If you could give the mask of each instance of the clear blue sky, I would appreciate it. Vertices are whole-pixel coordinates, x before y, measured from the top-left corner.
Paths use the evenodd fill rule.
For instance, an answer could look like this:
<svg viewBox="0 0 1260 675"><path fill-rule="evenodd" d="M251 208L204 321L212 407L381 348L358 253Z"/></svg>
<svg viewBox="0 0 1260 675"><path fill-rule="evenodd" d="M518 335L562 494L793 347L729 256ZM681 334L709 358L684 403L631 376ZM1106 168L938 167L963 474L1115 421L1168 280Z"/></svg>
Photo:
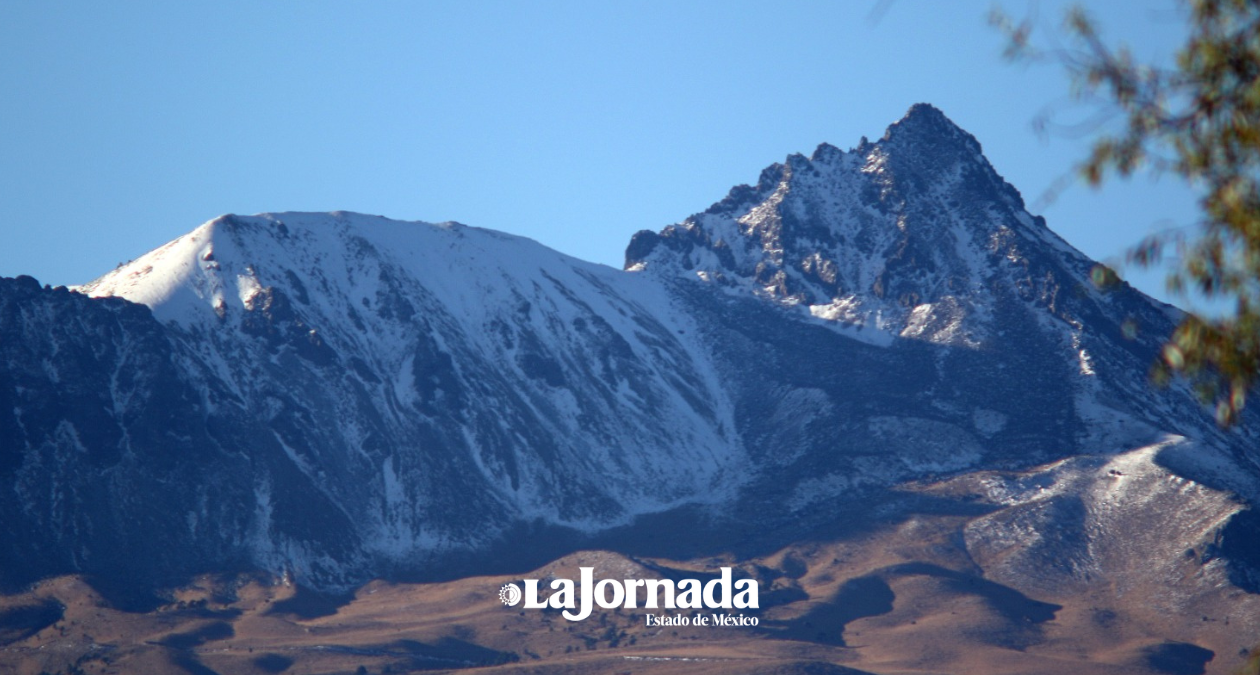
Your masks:
<svg viewBox="0 0 1260 675"><path fill-rule="evenodd" d="M875 139L914 102L931 102L979 139L992 163L1065 238L1094 258L1112 258L1154 228L1193 221L1194 197L1174 181L1115 183L1099 193L1075 186L1050 205L1037 198L1084 155L1084 140L1037 136L1031 122L1044 106L1065 99L1068 83L1058 68L1014 66L1001 59L1003 38L986 23L991 1L653 2L419 2L85 2L0 0L0 276L28 274L53 285L85 282L223 213L340 209L435 222L449 220L525 235L573 256L620 267L625 244L637 229L659 229L707 207L735 184L755 181L762 167L825 141L849 149L864 135ZM1182 12L1172 1L1087 3L1108 36L1128 41L1142 58L1169 59L1183 33ZM998 4L1017 17L1033 10L1048 29L1060 26L1063 2L1007 0ZM1138 284L1159 295L1163 278L1150 274Z"/></svg>

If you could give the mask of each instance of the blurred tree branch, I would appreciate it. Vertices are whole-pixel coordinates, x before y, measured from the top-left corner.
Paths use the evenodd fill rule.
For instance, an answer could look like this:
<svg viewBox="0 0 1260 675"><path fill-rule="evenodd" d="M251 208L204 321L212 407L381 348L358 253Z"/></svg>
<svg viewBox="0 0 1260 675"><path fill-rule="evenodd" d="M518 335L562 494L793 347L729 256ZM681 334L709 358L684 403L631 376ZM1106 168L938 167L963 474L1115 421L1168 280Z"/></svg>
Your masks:
<svg viewBox="0 0 1260 675"><path fill-rule="evenodd" d="M1072 98L1096 106L1097 115L1084 123L1085 131L1099 134L1087 158L1078 167L1080 177L1098 187L1114 174L1126 178L1141 170L1173 175L1201 190L1200 220L1192 237L1158 234L1137 243L1125 257L1134 264L1148 267L1160 261L1166 249L1175 246L1180 259L1169 277L1170 291L1193 291L1208 299L1227 300L1232 310L1219 317L1207 318L1188 314L1169 338L1153 374L1161 382L1176 374L1189 378L1200 395L1215 406L1216 418L1223 425L1232 424L1245 404L1246 393L1260 381L1260 0L1188 0L1190 34L1171 68L1139 63L1125 45L1108 45L1085 10L1078 6L1068 12L1062 33L1069 45L1040 47L1033 40L1033 20L1016 21L996 9L990 21L1007 36L1006 57L1018 61L1047 61L1060 64L1072 76ZM1096 132L1108 117L1121 117L1121 129L1110 133ZM1054 31L1041 31L1049 41L1059 37ZM1044 129L1048 116L1036 122ZM1115 277L1102 274L1104 284Z"/></svg>

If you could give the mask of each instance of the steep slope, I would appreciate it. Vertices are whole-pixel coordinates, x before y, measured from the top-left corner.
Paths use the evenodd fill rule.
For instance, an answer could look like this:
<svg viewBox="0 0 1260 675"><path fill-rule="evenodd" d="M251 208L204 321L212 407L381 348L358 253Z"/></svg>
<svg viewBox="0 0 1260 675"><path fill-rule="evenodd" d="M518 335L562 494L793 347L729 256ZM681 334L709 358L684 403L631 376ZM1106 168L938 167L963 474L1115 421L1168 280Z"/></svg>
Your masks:
<svg viewBox="0 0 1260 675"><path fill-rule="evenodd" d="M219 427L205 417L202 396L177 364L177 349L146 307L117 299L93 300L65 289L42 289L32 278L0 279L0 479L5 487L0 492L0 581L7 587L66 570L88 571L117 579L168 579L172 569L180 573L197 566L199 560L228 569L243 562L238 551L222 545L245 533L251 494L249 459L227 449L238 430ZM199 504L205 505L196 523L185 519ZM304 496L295 485L296 502Z"/></svg>
<svg viewBox="0 0 1260 675"><path fill-rule="evenodd" d="M1146 374L1179 314L1125 285L1106 292L1090 283L1096 264L1054 234L1041 218L1027 213L1019 193L992 169L976 140L929 105L917 105L880 140L845 152L824 143L808 158L797 154L764 170L756 186L739 186L708 210L660 232L638 232L627 249L627 269L666 280L688 280L723 292L734 315L723 327L748 337L750 351L767 350L785 359L767 370L746 369L747 354L728 354L731 376L754 381L736 392L790 390L792 394L746 404L778 409L764 429L756 415L740 416L749 433L782 440L785 418L828 429L805 443L792 439L793 448L856 447L849 455L878 447L893 467L936 446L936 470L955 470L992 462L1025 465L1082 452L1111 452L1152 443L1169 433L1203 439L1229 456L1223 480L1257 475L1253 423L1234 433L1221 433L1180 385L1162 391L1151 388ZM748 319L772 305L798 321ZM835 473L835 483L850 483L862 472L849 465ZM1254 479L1244 478L1230 486L1256 496ZM733 340L714 339L720 349L735 349ZM791 330L793 347L780 337Z"/></svg>
<svg viewBox="0 0 1260 675"><path fill-rule="evenodd" d="M95 296L116 296L147 304L166 328L174 353L208 420L249 431L218 444L222 453L244 457L255 468L247 483L252 497L234 507L247 523L222 545L246 544L251 560L273 570L290 566L321 584L363 576L385 564L413 565L438 551L481 547L512 523L535 520L584 529L625 523L636 514L667 509L679 502L725 500L744 462L721 391L702 352L680 339L694 328L656 284L556 254L527 240L453 224L400 223L348 213L219 218L80 289ZM210 515L203 507L186 511L187 527L194 530ZM306 516L310 502L329 512L312 524ZM125 435L111 442L124 455L133 452ZM288 497L300 491L315 494L293 502ZM260 468L263 458L283 468Z"/></svg>
<svg viewBox="0 0 1260 675"><path fill-rule="evenodd" d="M928 512L973 519L960 540L1014 585L1036 580L1040 532L1052 526L1132 531L1152 507L1188 513L1168 551L1211 549L1224 577L1244 588L1260 555L1240 544L1256 531L1246 507L1260 496L1254 411L1237 431L1220 431L1183 388L1151 389L1145 375L1177 313L1127 287L1104 293L1088 282L1095 264L1054 235L986 161L977 142L930 106L916 106L880 140L846 152L827 145L764 170L757 186L740 186L704 213L631 240L625 272L581 262L524 239L456 224L405 223L349 213L224 216L70 293L22 280L0 283L0 482L7 541L0 546L0 579L14 585L61 571L148 582L231 568L290 572L316 588L341 589L372 577L432 573L494 549L490 567L521 568L525 547L560 553L597 541L631 553L765 555L789 543L876 529ZM1156 471L1198 481L1204 491L1122 501L1106 519L1027 494L1003 502L977 487L993 475L1053 483L1078 497L1118 453L1153 447L1140 456ZM1100 556L1096 574L1109 579L1134 559ZM944 477L941 490L912 487Z"/></svg>

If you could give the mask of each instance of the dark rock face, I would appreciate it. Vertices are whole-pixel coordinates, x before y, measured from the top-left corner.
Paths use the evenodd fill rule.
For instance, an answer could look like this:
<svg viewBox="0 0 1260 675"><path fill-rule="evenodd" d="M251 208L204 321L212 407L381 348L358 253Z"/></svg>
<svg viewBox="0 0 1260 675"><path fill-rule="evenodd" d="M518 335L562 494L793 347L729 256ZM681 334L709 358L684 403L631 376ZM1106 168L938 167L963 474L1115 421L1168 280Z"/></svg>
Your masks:
<svg viewBox="0 0 1260 675"><path fill-rule="evenodd" d="M191 387L173 360L174 349L162 325L154 320L148 308L119 299L94 300L65 289L42 289L29 277L0 280L0 429L4 490L0 492L4 546L0 548L0 579L8 588L44 575L82 570L104 575L160 578L209 565L230 566L233 553L216 544L208 533L235 530L242 524L233 507L244 502L237 479L250 473L243 457L221 452L206 421L202 393ZM184 518L187 507L203 500L213 508L200 530L207 537L193 537ZM213 484L203 481L205 475L219 476Z"/></svg>
<svg viewBox="0 0 1260 675"><path fill-rule="evenodd" d="M931 106L919 105L881 139L846 152L827 144L764 170L756 186L738 186L712 208L658 232L639 232L628 245L626 273L585 264L521 239L455 224L427 225L338 213L223 217L78 290L48 289L25 277L0 282L0 581L11 586L65 571L158 584L200 571L245 568L290 571L315 587L335 590L378 575L419 575L526 533L542 531L557 551L649 514L700 509L721 550L736 550L750 530L796 536L833 524L836 511L871 522L915 509L952 509L978 518L968 537L977 554L1011 561L1008 574L1034 574L1040 559L1080 560L1075 570L1121 564L1090 558L1103 516L1083 494L1112 472L1138 465L1156 492L1165 473L1191 477L1214 492L1166 494L1164 512L1194 505L1224 524L1177 544L1228 559L1232 584L1255 588L1252 504L1260 493L1254 410L1237 431L1221 432L1183 388L1151 389L1145 375L1178 314L1127 287L1104 294L1088 282L1093 263L1053 234L983 157L978 142ZM929 477L965 486L975 503L907 496L896 486ZM1015 472L1076 456L1095 457L1007 481L969 477L996 470ZM1064 527L1053 551L1011 532ZM1110 520L1139 532L1146 521L1127 512Z"/></svg>
<svg viewBox="0 0 1260 675"><path fill-rule="evenodd" d="M825 527L832 514L871 519L925 508L942 513L958 504L914 504L880 487L925 477L958 476L972 505L999 509L968 526L968 550L990 575L1016 587L1050 593L1086 587L1123 569L1171 570L1177 553L1149 539L1157 533L1211 555L1232 545L1224 570L1232 585L1252 589L1258 557L1246 552L1253 513L1217 493L1175 496L1160 485L1189 478L1253 503L1256 497L1255 415L1235 431L1221 432L1183 388L1154 389L1146 375L1179 314L1126 286L1102 293L1088 281L1094 264L1051 232L979 153L979 144L932 108L918 105L880 141L845 152L828 145L765 170L756 186L739 186L713 207L659 233L639 233L627 253L628 269L673 282L703 320L707 341L731 387L738 429L759 472L743 494L742 512L756 529ZM1035 471L1024 479L1036 487L1011 487L986 475L993 470L1021 471L1079 456L1061 467ZM1171 435L1195 439L1188 445L1156 446ZM1211 542L1193 533L1215 531Z"/></svg>

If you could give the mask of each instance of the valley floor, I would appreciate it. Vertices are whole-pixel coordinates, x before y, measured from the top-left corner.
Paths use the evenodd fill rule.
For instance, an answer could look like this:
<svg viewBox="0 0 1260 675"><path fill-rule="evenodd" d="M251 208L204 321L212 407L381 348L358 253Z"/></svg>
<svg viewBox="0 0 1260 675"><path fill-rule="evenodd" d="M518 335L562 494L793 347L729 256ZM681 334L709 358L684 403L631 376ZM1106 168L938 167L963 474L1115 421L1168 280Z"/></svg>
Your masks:
<svg viewBox="0 0 1260 675"><path fill-rule="evenodd" d="M0 674L78 673L305 674L398 673L476 668L486 673L677 673L942 674L1033 673L1086 675L1244 673L1248 649L1260 639L1257 598L1228 588L1210 603L1217 611L1204 615L1199 604L1165 612L1150 588L1116 592L1114 584L1078 589L1061 597L1032 596L984 577L959 543L965 518L924 515L855 539L798 544L756 560L648 560L602 551L577 552L516 577L474 577L430 584L371 582L343 599L322 598L279 579L243 575L201 578L170 593L168 603L145 612L121 612L78 576L49 579L22 593L0 598ZM709 576L723 564L760 579L761 605L758 627L648 627L643 609L598 610L583 622L569 622L556 611L505 607L497 597L501 585L526 578L578 578L580 566L594 566L597 579ZM655 614L688 614L691 610L656 610Z"/></svg>

